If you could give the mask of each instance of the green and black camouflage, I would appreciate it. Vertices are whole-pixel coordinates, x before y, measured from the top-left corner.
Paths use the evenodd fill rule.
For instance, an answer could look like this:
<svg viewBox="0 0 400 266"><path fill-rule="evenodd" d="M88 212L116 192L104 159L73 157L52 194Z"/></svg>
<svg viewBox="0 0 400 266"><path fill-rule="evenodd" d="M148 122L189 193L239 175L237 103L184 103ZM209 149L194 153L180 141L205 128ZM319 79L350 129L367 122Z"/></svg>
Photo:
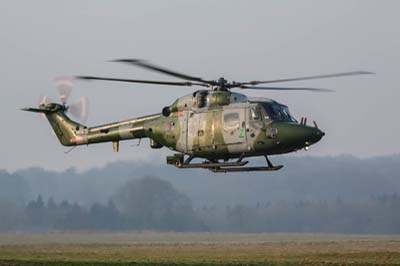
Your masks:
<svg viewBox="0 0 400 266"><path fill-rule="evenodd" d="M324 133L315 126L308 126L304 123L297 122L290 114L287 107L273 100L264 98L251 99L242 94L226 91L201 90L178 99L171 105L164 108L162 113L150 115L93 127L88 127L71 120L66 114L66 107L60 104L52 103L42 105L38 110L45 113L54 131L62 145L69 146L86 145L107 142L112 142L115 150L119 147L118 142L125 140L149 138L151 147L156 148L166 147L174 151L194 157L205 158L209 160L228 159L234 158L287 153L307 147L317 142L323 137Z"/></svg>

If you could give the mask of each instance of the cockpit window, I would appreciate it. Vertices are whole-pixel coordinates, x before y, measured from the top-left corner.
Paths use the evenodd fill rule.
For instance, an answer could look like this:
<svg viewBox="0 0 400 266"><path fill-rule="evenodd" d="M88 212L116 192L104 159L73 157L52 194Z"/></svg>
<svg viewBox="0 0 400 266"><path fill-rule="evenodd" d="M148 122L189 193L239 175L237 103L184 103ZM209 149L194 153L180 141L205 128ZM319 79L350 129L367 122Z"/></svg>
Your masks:
<svg viewBox="0 0 400 266"><path fill-rule="evenodd" d="M266 119L269 120L286 121L295 122L296 120L290 115L288 107L283 105L278 104L274 104L264 103L262 104L266 113Z"/></svg>

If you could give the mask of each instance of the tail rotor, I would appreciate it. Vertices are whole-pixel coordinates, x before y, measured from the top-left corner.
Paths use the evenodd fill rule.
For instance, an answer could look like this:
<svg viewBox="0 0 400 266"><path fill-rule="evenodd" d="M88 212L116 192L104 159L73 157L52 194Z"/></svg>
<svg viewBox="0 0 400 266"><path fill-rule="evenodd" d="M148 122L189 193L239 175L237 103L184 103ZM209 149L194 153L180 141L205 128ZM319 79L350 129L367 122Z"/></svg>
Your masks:
<svg viewBox="0 0 400 266"><path fill-rule="evenodd" d="M72 93L73 83L73 77L58 77L54 79L55 85L59 94L60 103L57 103L50 98L50 97L45 95L41 95L38 100L38 108L23 108L23 110L28 111L36 112L41 114L41 116L45 116L44 114L49 112L60 111L71 114L72 117L82 123L86 123L89 113L89 101L87 97L82 97L70 104L69 103L69 99Z"/></svg>
<svg viewBox="0 0 400 266"><path fill-rule="evenodd" d="M81 123L86 123L89 113L89 101L87 97L82 97L70 104L69 103L70 96L71 96L74 84L74 78L67 76L62 76L60 77L56 77L54 80L59 96L60 101L65 108L65 112L70 114ZM43 98L46 100L49 98Z"/></svg>
<svg viewBox="0 0 400 266"><path fill-rule="evenodd" d="M56 87L59 93L59 97L60 101L65 106L71 94L73 86L73 78L71 77L66 76L62 76L60 77L56 77L54 80Z"/></svg>
<svg viewBox="0 0 400 266"><path fill-rule="evenodd" d="M81 122L85 124L87 121L89 113L89 102L88 98L84 96L85 97L82 97L73 103L69 105L68 110L68 111L73 117L77 119Z"/></svg>

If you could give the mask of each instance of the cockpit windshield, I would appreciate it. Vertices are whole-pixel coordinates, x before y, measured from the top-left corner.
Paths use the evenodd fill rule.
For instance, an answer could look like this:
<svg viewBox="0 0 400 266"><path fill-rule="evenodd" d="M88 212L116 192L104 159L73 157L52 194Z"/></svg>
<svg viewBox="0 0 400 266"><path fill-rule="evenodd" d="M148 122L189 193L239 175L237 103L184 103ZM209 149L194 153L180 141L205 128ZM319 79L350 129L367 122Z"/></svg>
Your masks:
<svg viewBox="0 0 400 266"><path fill-rule="evenodd" d="M275 104L267 103L261 103L264 108L266 116L265 118L268 120L285 121L296 122L296 121L291 115L287 106L274 103Z"/></svg>

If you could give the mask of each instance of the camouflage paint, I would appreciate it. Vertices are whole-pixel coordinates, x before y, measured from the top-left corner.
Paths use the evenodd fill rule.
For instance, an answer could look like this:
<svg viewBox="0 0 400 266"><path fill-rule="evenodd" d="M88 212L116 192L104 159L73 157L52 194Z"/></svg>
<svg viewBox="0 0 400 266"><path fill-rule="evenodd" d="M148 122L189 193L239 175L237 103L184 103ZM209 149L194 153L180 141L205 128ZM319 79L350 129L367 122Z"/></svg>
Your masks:
<svg viewBox="0 0 400 266"><path fill-rule="evenodd" d="M197 157L212 159L228 159L232 158L285 153L295 151L318 142L324 134L317 127L311 127L291 121L273 121L263 118L263 112L262 103L279 104L272 100L263 98L255 99L249 99L244 95L227 91L211 91L201 90L189 95L184 96L176 100L169 108L170 113L167 117L161 114L156 114L112 123L93 127L87 127L69 119L65 113L66 109L63 105L52 103L41 106L45 112L48 119L61 144L67 146L86 145L105 142L113 142L115 146L119 141L140 138L148 138L152 140L152 148L158 148L164 146L172 150ZM258 117L252 117L258 113Z"/></svg>

